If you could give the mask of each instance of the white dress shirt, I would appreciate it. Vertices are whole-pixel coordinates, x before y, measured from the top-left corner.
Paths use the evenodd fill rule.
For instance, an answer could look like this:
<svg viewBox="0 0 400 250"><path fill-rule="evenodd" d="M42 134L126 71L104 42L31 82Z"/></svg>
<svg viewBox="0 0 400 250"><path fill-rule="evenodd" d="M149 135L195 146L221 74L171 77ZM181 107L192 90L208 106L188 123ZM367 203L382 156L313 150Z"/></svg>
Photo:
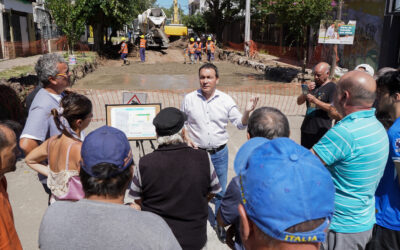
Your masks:
<svg viewBox="0 0 400 250"><path fill-rule="evenodd" d="M214 95L207 100L205 98L202 94L201 90L196 90L186 95L184 98L181 109L188 117L185 126L188 135L197 146L203 148L216 148L227 143L228 139L228 135L226 127L229 121L239 129L243 129L247 127L242 124L242 115L234 101L230 96L221 91L215 90Z"/></svg>

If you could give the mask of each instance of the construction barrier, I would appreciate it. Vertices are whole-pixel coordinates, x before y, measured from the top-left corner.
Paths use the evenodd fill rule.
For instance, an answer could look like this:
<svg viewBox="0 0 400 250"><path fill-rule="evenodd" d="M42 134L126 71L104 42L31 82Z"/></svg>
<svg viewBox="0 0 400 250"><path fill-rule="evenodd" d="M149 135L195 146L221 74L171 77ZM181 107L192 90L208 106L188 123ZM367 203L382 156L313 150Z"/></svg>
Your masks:
<svg viewBox="0 0 400 250"><path fill-rule="evenodd" d="M260 99L258 107L265 106L276 107L288 116L305 115L305 105L297 105L297 97L301 92L301 88L299 84L271 84L269 85L264 85L248 87L226 87L222 86L218 88L232 97L241 111L245 109L246 104L251 97L258 96ZM93 121L105 121L106 119L105 105L110 104L123 104L123 92L147 93L147 103L161 103L162 108L169 107L173 107L180 108L184 95L194 90L167 90L151 91L147 90L143 91L137 90L104 90L82 89L76 89L77 92L86 96L92 101L93 107Z"/></svg>
<svg viewBox="0 0 400 250"><path fill-rule="evenodd" d="M252 48L255 52L255 56L260 52L279 57L279 61L287 63L294 65L301 66L302 62L302 57L303 52L302 48L298 53L296 46L289 47L259 43L252 41ZM315 46L311 46L309 51L309 55L307 65L308 68L312 68L316 63L323 61L329 61L332 53L332 46L323 44L318 44ZM233 43L228 41L224 46L225 49L230 49L238 51L244 51L244 43ZM300 55L297 54L300 53Z"/></svg>
<svg viewBox="0 0 400 250"><path fill-rule="evenodd" d="M4 55L0 47L0 57L3 59L13 59L19 57L24 57L37 55L51 52L60 51L65 51L68 49L67 40L65 36L49 40L44 39L40 40L25 42L10 42L8 41L4 42ZM77 42L74 47L74 51L89 51L90 49L85 43Z"/></svg>

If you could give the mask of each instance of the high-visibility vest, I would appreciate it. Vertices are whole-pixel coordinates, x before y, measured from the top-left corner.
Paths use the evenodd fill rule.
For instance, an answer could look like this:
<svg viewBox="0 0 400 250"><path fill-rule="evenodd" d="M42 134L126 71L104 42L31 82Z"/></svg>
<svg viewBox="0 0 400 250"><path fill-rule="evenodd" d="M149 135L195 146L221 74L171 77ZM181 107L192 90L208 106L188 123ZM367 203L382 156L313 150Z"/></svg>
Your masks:
<svg viewBox="0 0 400 250"><path fill-rule="evenodd" d="M195 43L193 43L188 45L188 50L189 54L194 54L195 52L196 47L195 49Z"/></svg>
<svg viewBox="0 0 400 250"><path fill-rule="evenodd" d="M146 40L142 38L140 40L140 48L145 48L146 46Z"/></svg>
<svg viewBox="0 0 400 250"><path fill-rule="evenodd" d="M202 48L202 43L201 42L197 42L196 45L197 45L196 50L196 52L201 52Z"/></svg>
<svg viewBox="0 0 400 250"><path fill-rule="evenodd" d="M207 51L211 51L209 52L213 53L215 52L215 46L213 41L210 41L206 43L206 47Z"/></svg>
<svg viewBox="0 0 400 250"><path fill-rule="evenodd" d="M123 54L127 54L128 52L128 47L126 43L124 41L121 45L121 49Z"/></svg>

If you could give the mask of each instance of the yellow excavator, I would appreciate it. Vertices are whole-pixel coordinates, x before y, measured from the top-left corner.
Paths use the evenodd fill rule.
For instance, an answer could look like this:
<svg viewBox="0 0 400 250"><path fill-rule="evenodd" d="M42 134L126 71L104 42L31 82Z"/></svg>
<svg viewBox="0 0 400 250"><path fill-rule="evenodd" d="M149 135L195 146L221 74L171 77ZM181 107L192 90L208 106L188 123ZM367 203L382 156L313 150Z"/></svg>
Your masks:
<svg viewBox="0 0 400 250"><path fill-rule="evenodd" d="M173 5L174 3L174 13L172 23L164 26L164 32L166 35L173 36L187 36L188 32L188 31L187 27L182 24L180 24L178 12L178 0L174 0Z"/></svg>

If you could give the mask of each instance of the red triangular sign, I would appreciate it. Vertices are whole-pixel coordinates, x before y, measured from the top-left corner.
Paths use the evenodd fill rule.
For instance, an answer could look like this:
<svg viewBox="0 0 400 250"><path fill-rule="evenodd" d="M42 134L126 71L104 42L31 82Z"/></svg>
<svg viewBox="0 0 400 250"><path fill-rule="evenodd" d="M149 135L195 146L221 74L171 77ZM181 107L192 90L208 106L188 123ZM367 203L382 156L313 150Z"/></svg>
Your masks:
<svg viewBox="0 0 400 250"><path fill-rule="evenodd" d="M127 104L129 104L135 99L137 103L141 104L141 103L139 99L136 95L135 93L132 98L129 100Z"/></svg>

